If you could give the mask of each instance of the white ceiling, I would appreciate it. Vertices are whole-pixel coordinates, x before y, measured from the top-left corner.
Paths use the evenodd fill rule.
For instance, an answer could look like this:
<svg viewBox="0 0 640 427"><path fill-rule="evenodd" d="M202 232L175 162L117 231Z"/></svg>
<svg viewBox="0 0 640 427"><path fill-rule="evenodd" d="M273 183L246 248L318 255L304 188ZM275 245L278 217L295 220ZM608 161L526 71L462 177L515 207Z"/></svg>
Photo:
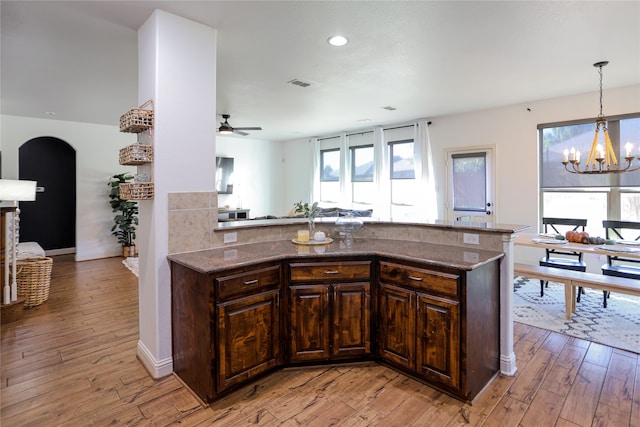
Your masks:
<svg viewBox="0 0 640 427"><path fill-rule="evenodd" d="M156 7L218 29L217 112L231 114L231 126L262 126L264 131L251 131L249 138L285 140L408 121L598 90L598 72L591 64L604 59L611 62L604 70L604 89L640 84L640 1L407 1L1 1L1 114L116 125L120 115L137 104L137 30ZM327 45L326 38L339 32L351 40L346 47L337 48ZM314 83L305 89L286 84L294 78ZM384 106L395 106L396 111L386 111ZM599 111L594 98L594 117Z"/></svg>

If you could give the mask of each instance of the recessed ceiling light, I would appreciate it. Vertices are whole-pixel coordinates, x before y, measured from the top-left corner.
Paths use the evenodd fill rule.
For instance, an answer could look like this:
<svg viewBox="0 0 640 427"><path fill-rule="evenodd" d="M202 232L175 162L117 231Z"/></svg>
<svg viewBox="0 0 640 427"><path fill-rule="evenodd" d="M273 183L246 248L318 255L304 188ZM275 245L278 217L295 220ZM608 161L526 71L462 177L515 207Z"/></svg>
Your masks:
<svg viewBox="0 0 640 427"><path fill-rule="evenodd" d="M328 43L333 46L337 46L337 47L346 45L348 43L348 39L346 37L339 35L335 35L337 36L333 36L328 39Z"/></svg>
<svg viewBox="0 0 640 427"><path fill-rule="evenodd" d="M52 111L48 111L44 113L48 116L52 116L56 115L56 113Z"/></svg>
<svg viewBox="0 0 640 427"><path fill-rule="evenodd" d="M371 122L372 120L368 118L364 118L362 119L358 119L357 122Z"/></svg>

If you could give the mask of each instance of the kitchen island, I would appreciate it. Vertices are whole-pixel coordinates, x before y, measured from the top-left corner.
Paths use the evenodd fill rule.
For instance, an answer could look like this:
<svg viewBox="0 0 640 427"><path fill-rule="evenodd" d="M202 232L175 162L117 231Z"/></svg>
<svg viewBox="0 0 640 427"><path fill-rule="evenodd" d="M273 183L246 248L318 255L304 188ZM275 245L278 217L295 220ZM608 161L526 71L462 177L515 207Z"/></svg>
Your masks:
<svg viewBox="0 0 640 427"><path fill-rule="evenodd" d="M174 371L203 401L212 401L261 375L286 366L376 360L465 401L472 401L501 369L501 281L505 252L464 245L365 237L356 239L350 246L338 239L331 244L314 246L296 245L288 239L241 244L194 252L171 255L173 361ZM489 231L511 244L512 229Z"/></svg>

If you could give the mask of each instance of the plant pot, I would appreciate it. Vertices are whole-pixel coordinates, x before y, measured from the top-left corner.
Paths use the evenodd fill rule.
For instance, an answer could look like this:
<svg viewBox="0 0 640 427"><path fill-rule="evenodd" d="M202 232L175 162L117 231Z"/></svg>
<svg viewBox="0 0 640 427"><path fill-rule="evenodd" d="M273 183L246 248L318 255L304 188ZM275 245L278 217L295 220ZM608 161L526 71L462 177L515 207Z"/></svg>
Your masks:
<svg viewBox="0 0 640 427"><path fill-rule="evenodd" d="M136 250L136 246L123 246L123 255L125 258L129 257L133 257L137 256Z"/></svg>

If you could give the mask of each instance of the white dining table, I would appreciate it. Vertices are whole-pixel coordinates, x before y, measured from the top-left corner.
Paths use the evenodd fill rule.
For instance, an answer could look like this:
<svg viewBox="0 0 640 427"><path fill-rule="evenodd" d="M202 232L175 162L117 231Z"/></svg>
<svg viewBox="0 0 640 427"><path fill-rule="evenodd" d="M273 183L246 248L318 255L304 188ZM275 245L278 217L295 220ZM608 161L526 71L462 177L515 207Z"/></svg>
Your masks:
<svg viewBox="0 0 640 427"><path fill-rule="evenodd" d="M619 240L614 245L598 245L586 244L557 240L549 235L534 233L517 233L514 241L514 245L519 246L535 247L569 251L581 252L585 254L593 254L614 256L618 256L626 258L640 259L640 241L633 242L629 241Z"/></svg>

